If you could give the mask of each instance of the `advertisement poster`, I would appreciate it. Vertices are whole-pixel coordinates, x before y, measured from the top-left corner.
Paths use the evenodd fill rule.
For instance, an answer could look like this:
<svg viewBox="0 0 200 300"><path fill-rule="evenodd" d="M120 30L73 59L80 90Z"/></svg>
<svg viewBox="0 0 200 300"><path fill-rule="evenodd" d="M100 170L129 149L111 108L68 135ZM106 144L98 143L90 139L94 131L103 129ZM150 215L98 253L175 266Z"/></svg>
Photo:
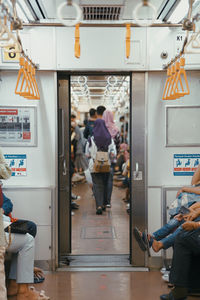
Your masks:
<svg viewBox="0 0 200 300"><path fill-rule="evenodd" d="M23 176L27 176L27 159L26 154L5 154L4 156L7 163L12 170L12 176L17 176L15 177Z"/></svg>
<svg viewBox="0 0 200 300"><path fill-rule="evenodd" d="M174 176L193 176L193 175L197 168L200 162L200 154L174 154L174 165L173 172Z"/></svg>
<svg viewBox="0 0 200 300"><path fill-rule="evenodd" d="M5 146L36 146L36 116L35 107L0 107L0 145Z"/></svg>

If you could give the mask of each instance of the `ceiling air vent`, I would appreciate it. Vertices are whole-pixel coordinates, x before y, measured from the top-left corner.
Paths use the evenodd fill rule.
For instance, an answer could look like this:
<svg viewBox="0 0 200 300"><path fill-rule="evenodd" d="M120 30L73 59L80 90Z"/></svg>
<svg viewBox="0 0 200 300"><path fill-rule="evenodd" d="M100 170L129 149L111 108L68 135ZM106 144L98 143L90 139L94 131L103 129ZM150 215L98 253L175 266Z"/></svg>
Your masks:
<svg viewBox="0 0 200 300"><path fill-rule="evenodd" d="M86 20L119 20L122 10L122 6L117 5L113 6L93 6L89 5L91 6L82 6L83 12L83 19Z"/></svg>

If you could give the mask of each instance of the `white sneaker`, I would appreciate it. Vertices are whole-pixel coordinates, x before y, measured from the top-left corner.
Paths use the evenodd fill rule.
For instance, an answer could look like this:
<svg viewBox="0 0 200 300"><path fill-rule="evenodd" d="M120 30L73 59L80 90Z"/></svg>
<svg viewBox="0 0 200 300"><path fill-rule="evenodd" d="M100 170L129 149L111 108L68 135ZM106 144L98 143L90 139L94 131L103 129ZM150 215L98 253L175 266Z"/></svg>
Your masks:
<svg viewBox="0 0 200 300"><path fill-rule="evenodd" d="M72 177L72 182L78 182L83 180L86 178L84 176L80 175L77 173L75 173Z"/></svg>
<svg viewBox="0 0 200 300"><path fill-rule="evenodd" d="M169 273L171 272L167 271L166 272L162 277L162 278L165 282L169 282Z"/></svg>
<svg viewBox="0 0 200 300"><path fill-rule="evenodd" d="M166 267L164 267L160 269L161 274L164 274L166 271Z"/></svg>

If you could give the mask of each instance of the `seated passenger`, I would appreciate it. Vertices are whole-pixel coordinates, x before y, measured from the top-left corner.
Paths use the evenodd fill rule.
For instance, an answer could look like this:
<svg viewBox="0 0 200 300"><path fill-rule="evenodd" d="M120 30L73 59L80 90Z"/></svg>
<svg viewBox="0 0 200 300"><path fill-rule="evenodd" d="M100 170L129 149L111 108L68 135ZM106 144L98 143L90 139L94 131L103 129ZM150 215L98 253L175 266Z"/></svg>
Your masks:
<svg viewBox="0 0 200 300"><path fill-rule="evenodd" d="M142 233L136 228L134 230L134 234L137 241L140 247L143 251L147 250L150 246L156 252L162 249L167 249L173 245L176 237L179 232L183 230L181 225L186 221L194 220L196 222L200 220L198 216L198 212L200 208L200 188L199 184L200 180L200 165L196 171L192 179L192 183L196 186L190 187L184 187L179 190L177 194L177 198L172 204L169 211L171 218L168 223L158 230L153 233L152 235L148 234ZM183 203L185 208L189 208L189 212L186 214L179 214L179 211L182 206Z"/></svg>
<svg viewBox="0 0 200 300"><path fill-rule="evenodd" d="M11 200L8 197L7 198L3 192L3 204L2 209L4 216L4 220L9 222L13 222L17 220L24 221L26 221L26 224L27 232L35 238L35 237L37 233L37 227L35 223L31 221L13 218L11 214L13 209L13 204ZM38 268L34 267L34 283L40 283L44 281L45 279L43 272L40 268Z"/></svg>
<svg viewBox="0 0 200 300"><path fill-rule="evenodd" d="M172 263L172 267L170 273L170 282L174 284L174 287L170 293L159 296L161 300L186 300L188 293L188 289L191 288L191 282L192 284L192 288L191 292L199 291L199 283L200 279L199 276L199 270L197 270L198 272L195 272L194 265L192 265L193 258L194 259L199 269L200 246L200 222L196 222L188 221L183 224L182 226L184 230L180 232L175 241L174 248ZM199 213L200 216L200 210Z"/></svg>
<svg viewBox="0 0 200 300"><path fill-rule="evenodd" d="M17 234L11 233L9 238L9 233L5 232L5 235L8 242L10 238L10 241L8 245L7 252L12 253L11 265L10 269L8 286L7 291L7 296L16 296L18 300L46 300L51 298L44 295L44 292L39 293L34 289L29 289L29 284L35 283L34 282L33 270L34 266L34 251L35 241L33 236L28 233L26 234ZM4 229L11 223L4 221Z"/></svg>

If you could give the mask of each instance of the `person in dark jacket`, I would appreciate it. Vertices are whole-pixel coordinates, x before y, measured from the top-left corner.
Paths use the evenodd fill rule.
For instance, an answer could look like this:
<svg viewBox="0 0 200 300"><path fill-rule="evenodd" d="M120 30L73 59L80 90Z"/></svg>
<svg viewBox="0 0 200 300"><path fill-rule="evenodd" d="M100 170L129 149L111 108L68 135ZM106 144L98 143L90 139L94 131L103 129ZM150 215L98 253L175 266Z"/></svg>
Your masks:
<svg viewBox="0 0 200 300"><path fill-rule="evenodd" d="M170 273L170 283L174 284L174 287L170 293L161 295L160 298L162 300L186 300L188 295L189 288L192 288L191 292L199 291L200 274L199 270L200 266L200 222L189 221L182 224L184 231L180 232L175 241L174 248L172 263L172 267ZM200 210L198 215L197 211L195 216L200 215Z"/></svg>
<svg viewBox="0 0 200 300"><path fill-rule="evenodd" d="M96 121L97 117L96 109L92 108L89 111L90 117L86 124L85 130L84 130L83 134L85 139L87 139L92 136L93 132L94 122Z"/></svg>

